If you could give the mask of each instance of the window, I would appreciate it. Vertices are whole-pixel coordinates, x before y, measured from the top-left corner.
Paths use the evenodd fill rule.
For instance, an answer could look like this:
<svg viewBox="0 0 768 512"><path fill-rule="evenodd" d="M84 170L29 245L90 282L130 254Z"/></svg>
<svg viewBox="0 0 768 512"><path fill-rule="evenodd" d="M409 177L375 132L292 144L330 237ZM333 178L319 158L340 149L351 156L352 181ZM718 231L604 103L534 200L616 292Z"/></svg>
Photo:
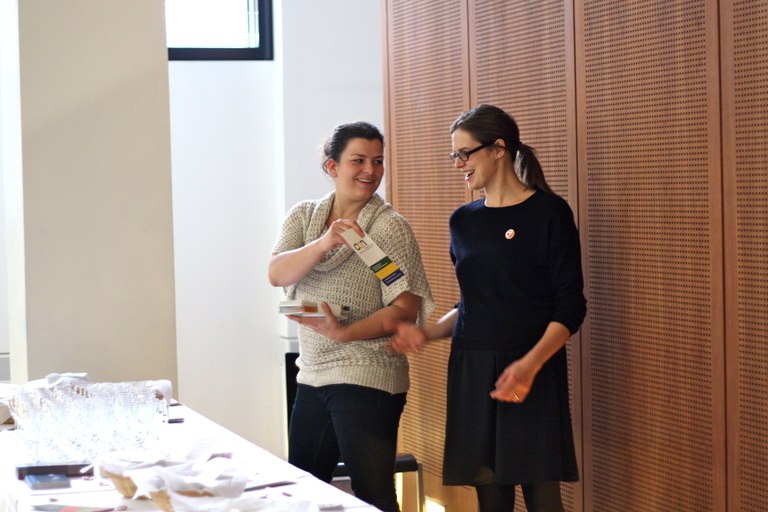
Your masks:
<svg viewBox="0 0 768 512"><path fill-rule="evenodd" d="M272 0L165 0L167 41L170 60L269 60L273 59L272 36Z"/></svg>

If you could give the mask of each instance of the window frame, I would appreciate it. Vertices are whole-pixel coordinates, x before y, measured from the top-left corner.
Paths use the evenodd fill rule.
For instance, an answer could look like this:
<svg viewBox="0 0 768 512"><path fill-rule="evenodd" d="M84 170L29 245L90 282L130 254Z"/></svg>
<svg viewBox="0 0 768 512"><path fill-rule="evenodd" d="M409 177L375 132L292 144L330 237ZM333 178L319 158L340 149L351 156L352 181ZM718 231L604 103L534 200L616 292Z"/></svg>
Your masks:
<svg viewBox="0 0 768 512"><path fill-rule="evenodd" d="M214 61L225 60L274 60L273 41L273 27L272 0L257 0L258 11L259 47L253 48L168 48L168 57L170 61L195 61L210 60Z"/></svg>

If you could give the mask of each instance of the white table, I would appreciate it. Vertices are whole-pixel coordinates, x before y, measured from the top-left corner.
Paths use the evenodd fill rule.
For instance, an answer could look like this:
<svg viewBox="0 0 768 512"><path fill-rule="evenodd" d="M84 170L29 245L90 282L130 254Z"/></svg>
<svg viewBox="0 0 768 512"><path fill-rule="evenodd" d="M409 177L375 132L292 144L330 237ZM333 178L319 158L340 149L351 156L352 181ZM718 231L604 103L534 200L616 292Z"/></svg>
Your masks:
<svg viewBox="0 0 768 512"><path fill-rule="evenodd" d="M192 443L201 437L215 439L215 453L232 453L232 459L248 465L251 477L250 486L289 481L294 483L250 491L267 502L274 503L276 509L309 502L318 506L320 510L348 510L365 512L378 510L351 495L312 476L184 406L170 407L171 417L183 417L185 422L164 425L165 433L172 442ZM106 508L126 506L129 511L137 510L156 511L161 510L149 500L134 500L123 498L108 479L97 477L91 480L72 478L72 489L63 490L33 491L22 481L17 479L15 464L18 459L19 432L5 430L0 432L0 512L28 512L38 505L51 504L79 506L93 506Z"/></svg>

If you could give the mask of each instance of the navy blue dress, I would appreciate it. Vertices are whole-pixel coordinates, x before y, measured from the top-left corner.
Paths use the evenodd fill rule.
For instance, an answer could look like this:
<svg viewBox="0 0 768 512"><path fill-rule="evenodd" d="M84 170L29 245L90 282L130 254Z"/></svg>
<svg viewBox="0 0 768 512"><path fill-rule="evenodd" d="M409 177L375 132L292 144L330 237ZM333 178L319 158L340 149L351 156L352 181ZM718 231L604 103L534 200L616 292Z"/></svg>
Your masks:
<svg viewBox="0 0 768 512"><path fill-rule="evenodd" d="M566 350L561 348L541 369L527 398L520 404L495 401L489 395L502 371L534 346L552 320L561 323L573 334L578 330L586 314L579 239L572 212L566 201L556 195L538 191L522 203L508 207L488 208L481 199L459 207L450 217L451 252L461 293L448 368L447 417L443 477L445 485L517 484L553 481L577 481L578 477L568 396L568 374Z"/></svg>

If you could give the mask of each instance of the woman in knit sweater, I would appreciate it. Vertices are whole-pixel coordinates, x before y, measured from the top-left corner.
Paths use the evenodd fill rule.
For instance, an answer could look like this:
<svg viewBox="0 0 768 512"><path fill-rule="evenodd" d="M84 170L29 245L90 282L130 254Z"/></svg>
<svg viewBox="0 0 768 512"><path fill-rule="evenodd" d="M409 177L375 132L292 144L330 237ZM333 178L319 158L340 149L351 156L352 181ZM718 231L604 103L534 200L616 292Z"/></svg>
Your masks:
<svg viewBox="0 0 768 512"><path fill-rule="evenodd" d="M402 324L393 339L394 350L419 351L427 341L453 336L448 370L447 417L443 474L445 485L470 485L476 488L481 512L509 512L514 510L516 485L521 485L528 512L563 511L559 481L574 481L578 478L569 407L566 342L579 329L586 312L580 257L579 238L571 209L565 201L550 190L533 150L520 141L517 124L505 111L490 105L481 105L460 115L451 127L454 165L471 191L484 191L484 197L459 207L450 217L451 253L461 294L457 307L426 328Z"/></svg>
<svg viewBox="0 0 768 512"><path fill-rule="evenodd" d="M338 126L324 145L323 169L334 181L334 190L321 199L300 202L287 213L269 265L269 278L272 285L284 287L287 299L305 299L321 302L325 316L320 318L290 317L298 323L299 352L296 396L291 416L289 440L289 462L328 482L341 456L348 469L353 490L358 497L385 511L398 511L393 475L398 427L409 384L407 359L404 355L387 351L393 324L404 321L423 323L434 307L417 243L408 222L375 193L383 176L383 136L375 126L359 122ZM352 229L360 238L367 233L400 270L381 280L345 242L342 233ZM345 320L336 319L327 303L350 306L349 315Z"/></svg>

